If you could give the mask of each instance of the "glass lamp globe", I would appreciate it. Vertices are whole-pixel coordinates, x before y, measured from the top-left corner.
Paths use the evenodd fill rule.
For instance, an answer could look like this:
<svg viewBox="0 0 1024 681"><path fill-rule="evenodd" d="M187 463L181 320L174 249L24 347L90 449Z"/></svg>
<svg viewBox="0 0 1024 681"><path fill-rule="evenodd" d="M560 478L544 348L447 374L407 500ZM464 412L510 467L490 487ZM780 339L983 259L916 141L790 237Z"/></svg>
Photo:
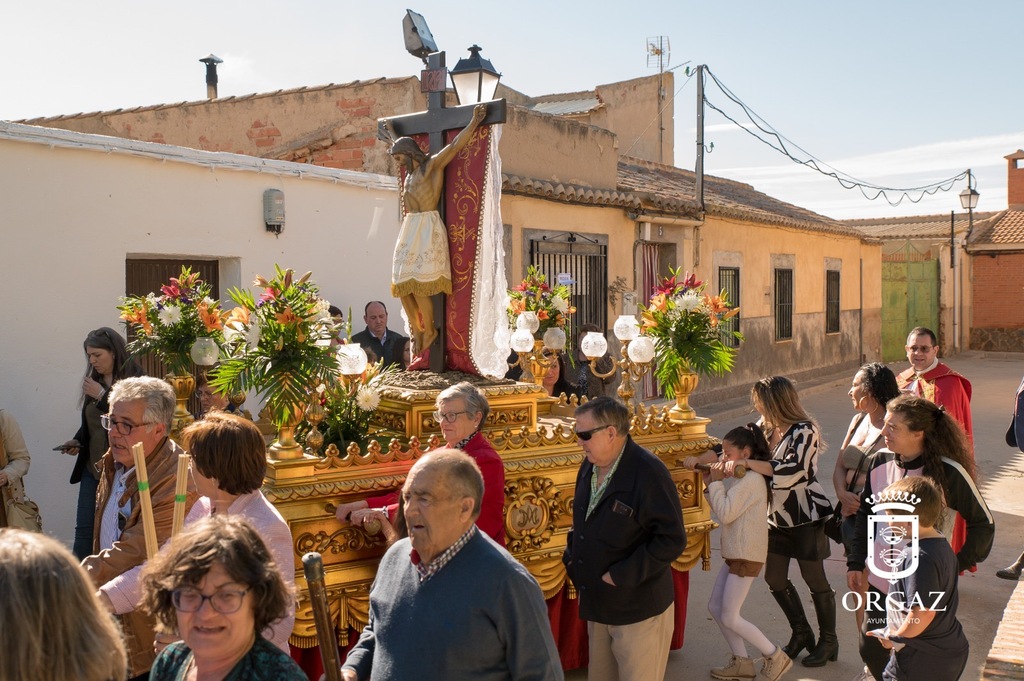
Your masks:
<svg viewBox="0 0 1024 681"><path fill-rule="evenodd" d="M607 341L603 334L599 332L587 332L581 342L581 350L588 360L597 359L604 356L607 352Z"/></svg>
<svg viewBox="0 0 1024 681"><path fill-rule="evenodd" d="M517 329L527 329L532 334L536 333L539 330L540 322L536 312L532 311L526 311L519 314L517 321Z"/></svg>
<svg viewBox="0 0 1024 681"><path fill-rule="evenodd" d="M360 345L355 343L350 343L338 346L338 361L340 373L345 376L356 376L361 375L367 366L368 360L366 353Z"/></svg>
<svg viewBox="0 0 1024 681"><path fill-rule="evenodd" d="M566 335L563 329L559 327L552 327L545 331L543 338L544 346L550 350L559 351L565 349L566 339Z"/></svg>
<svg viewBox="0 0 1024 681"><path fill-rule="evenodd" d="M630 360L635 363L640 364L646 364L653 360L655 353L654 343L650 337L641 335L635 338L630 344L627 351Z"/></svg>
<svg viewBox="0 0 1024 681"><path fill-rule="evenodd" d="M614 333L617 339L621 341L631 341L639 335L639 324L634 316L630 315L620 315L616 321L613 328Z"/></svg>
<svg viewBox="0 0 1024 681"><path fill-rule="evenodd" d="M514 351L522 353L529 352L534 348L534 338L532 332L524 328L519 328L511 335L511 346Z"/></svg>
<svg viewBox="0 0 1024 681"><path fill-rule="evenodd" d="M197 365L204 366L211 366L215 364L220 354L220 349L214 338L204 337L198 337L190 348L190 355L192 359Z"/></svg>

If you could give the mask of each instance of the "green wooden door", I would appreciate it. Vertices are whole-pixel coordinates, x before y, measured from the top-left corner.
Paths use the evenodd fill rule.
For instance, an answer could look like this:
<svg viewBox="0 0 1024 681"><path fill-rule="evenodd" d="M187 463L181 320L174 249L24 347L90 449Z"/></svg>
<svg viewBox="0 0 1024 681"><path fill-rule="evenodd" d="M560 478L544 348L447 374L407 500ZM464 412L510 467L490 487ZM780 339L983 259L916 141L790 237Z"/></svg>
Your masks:
<svg viewBox="0 0 1024 681"><path fill-rule="evenodd" d="M905 358L905 342L909 330L917 326L925 326L938 333L939 303L938 261L934 260L918 261L882 262L882 349L883 361L890 362Z"/></svg>

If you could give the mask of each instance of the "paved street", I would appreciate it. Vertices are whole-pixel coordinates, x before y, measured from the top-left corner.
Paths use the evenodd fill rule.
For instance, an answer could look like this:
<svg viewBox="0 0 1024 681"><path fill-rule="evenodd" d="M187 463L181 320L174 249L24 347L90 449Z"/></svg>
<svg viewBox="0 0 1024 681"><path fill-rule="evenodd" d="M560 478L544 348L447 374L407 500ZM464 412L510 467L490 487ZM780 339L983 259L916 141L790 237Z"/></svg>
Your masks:
<svg viewBox="0 0 1024 681"><path fill-rule="evenodd" d="M1012 397L1024 371L1024 356L969 353L955 357L947 363L973 381L972 405L976 452L981 488L996 519L997 531L994 550L977 572L960 578L960 618L972 647L964 681L978 680L1005 607L1016 584L996 578L994 572L1015 560L1024 545L1024 526L1019 522L1024 513L1024 455L1006 446L1003 438L1012 410ZM713 540L712 572L692 571L684 647L671 653L665 680L678 681L709 679L708 668L725 662L729 650L706 610L707 598L720 564L717 537ZM843 375L808 386L799 386L804 406L818 419L829 447L819 464L825 490L832 494L831 475L837 451L854 412L847 394L851 377ZM857 637L853 615L840 609L838 627L840 642L839 661L817 669L807 669L797 662L785 680L850 681L863 669L857 653ZM757 580L744 606L744 615L773 639L787 641L789 628L763 581ZM753 420L755 415L746 408L728 404L722 410L698 409L700 415L714 418L709 432L719 437L733 427ZM833 543L833 557L825 563L830 582L839 595L845 592L846 567L839 548ZM791 575L804 597L809 616L814 610L794 563ZM587 677L584 671L567 674L569 681L580 681ZM904 364L893 364L894 371L903 370Z"/></svg>

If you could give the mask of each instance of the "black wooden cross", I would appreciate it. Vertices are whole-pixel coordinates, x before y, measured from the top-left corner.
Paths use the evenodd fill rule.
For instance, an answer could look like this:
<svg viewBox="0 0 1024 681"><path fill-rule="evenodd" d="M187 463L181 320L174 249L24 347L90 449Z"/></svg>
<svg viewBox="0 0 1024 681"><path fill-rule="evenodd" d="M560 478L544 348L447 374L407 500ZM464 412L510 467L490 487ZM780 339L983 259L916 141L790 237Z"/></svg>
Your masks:
<svg viewBox="0 0 1024 681"><path fill-rule="evenodd" d="M427 97L427 111L378 120L378 134L381 139L390 140L387 126L389 122L397 136L411 136L427 133L429 141L429 154L435 154L445 146L444 131L466 128L472 118L474 105L463 105L449 108L445 106L445 85L447 72L444 52L434 52L427 56L427 70L422 72L421 80L425 88L429 86ZM440 332L430 350L430 370L440 373L445 370L446 339L445 294L432 295L434 318ZM486 102L487 114L480 126L503 123L506 119L506 102L502 99ZM442 220L445 221L445 200L447 193L446 187L442 192L437 209Z"/></svg>

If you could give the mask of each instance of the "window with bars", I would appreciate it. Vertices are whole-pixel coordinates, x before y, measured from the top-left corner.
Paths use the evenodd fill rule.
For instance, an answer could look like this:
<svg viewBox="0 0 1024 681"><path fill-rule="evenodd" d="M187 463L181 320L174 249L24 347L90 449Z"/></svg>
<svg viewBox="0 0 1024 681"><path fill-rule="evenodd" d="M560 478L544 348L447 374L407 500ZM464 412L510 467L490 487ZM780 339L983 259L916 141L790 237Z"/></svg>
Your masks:
<svg viewBox="0 0 1024 681"><path fill-rule="evenodd" d="M780 341L793 339L793 269L777 268L774 272L774 303L775 325L775 340Z"/></svg>
<svg viewBox="0 0 1024 681"><path fill-rule="evenodd" d="M827 270L826 275L826 333L840 333L840 271L836 270Z"/></svg>
<svg viewBox="0 0 1024 681"><path fill-rule="evenodd" d="M719 280L719 291L725 291L730 305L737 308L740 306L740 269L735 267L721 267L718 272ZM739 347L739 340L730 334L740 331L740 313L722 322L722 331L725 336L723 343L730 347Z"/></svg>

